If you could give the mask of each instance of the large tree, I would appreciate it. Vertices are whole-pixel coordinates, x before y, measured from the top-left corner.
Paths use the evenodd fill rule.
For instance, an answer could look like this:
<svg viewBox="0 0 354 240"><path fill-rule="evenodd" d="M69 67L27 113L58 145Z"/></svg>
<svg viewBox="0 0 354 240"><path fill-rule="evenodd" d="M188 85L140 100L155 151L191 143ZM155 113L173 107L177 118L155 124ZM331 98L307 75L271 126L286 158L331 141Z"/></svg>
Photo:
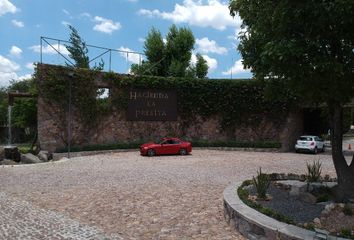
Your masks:
<svg viewBox="0 0 354 240"><path fill-rule="evenodd" d="M133 64L131 70L134 74L153 75L157 76L196 77L196 72L191 63L192 52L194 48L195 40L192 32L189 28L183 27L179 28L174 25L172 25L169 30L165 42L161 34L157 29L153 28L149 31L144 44L144 53L147 59L143 61L141 65ZM202 57L200 54L200 63L207 63L201 61ZM203 70L205 73L205 65Z"/></svg>
<svg viewBox="0 0 354 240"><path fill-rule="evenodd" d="M242 55L245 66L251 68L256 78L267 79L267 81L282 81L302 99L312 104L316 103L325 104L329 111L331 134L332 156L338 179L337 195L339 200L354 198L354 158L349 165L342 153L342 130L343 106L353 98L354 76L354 7L353 0L246 0L231 0L229 7L232 16L239 14L242 20L242 30L239 36L240 43L238 48Z"/></svg>

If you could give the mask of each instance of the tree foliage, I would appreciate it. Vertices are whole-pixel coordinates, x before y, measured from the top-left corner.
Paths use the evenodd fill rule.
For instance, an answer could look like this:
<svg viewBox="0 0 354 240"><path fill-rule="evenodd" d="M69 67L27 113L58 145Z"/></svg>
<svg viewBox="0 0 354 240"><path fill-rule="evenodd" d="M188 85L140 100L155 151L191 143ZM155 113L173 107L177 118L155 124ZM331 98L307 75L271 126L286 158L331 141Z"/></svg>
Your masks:
<svg viewBox="0 0 354 240"><path fill-rule="evenodd" d="M209 67L206 60L205 60L201 54L197 54L196 56L197 60L195 68L196 70L196 77L201 79L205 78L208 72Z"/></svg>
<svg viewBox="0 0 354 240"><path fill-rule="evenodd" d="M354 77L354 33L353 29L354 23L354 5L352 0L303 0L299 1L285 0L231 0L229 8L232 16L239 14L242 20L242 30L239 36L240 44L238 48L242 55L245 66L250 67L257 78L286 83L287 87L297 94L301 100L306 100L309 104L320 103L326 103L328 107L331 127L332 155L338 178L339 186L339 195L354 197L354 189L352 185L354 181L354 161L348 166L343 156L342 149L342 108L353 97Z"/></svg>
<svg viewBox="0 0 354 240"><path fill-rule="evenodd" d="M24 129L25 128L31 128L34 132L37 125L37 100L34 96L33 98L16 98L13 108L12 115L12 125L15 127ZM37 91L36 86L33 79L32 78L19 81L12 81L8 88L8 92L13 92L17 91L20 92L29 93L35 96L37 95Z"/></svg>
<svg viewBox="0 0 354 240"><path fill-rule="evenodd" d="M89 62L88 49L85 42L80 36L78 32L73 26L69 25L68 26L70 30L71 31L69 40L70 44L66 44L65 46L69 52L69 57L73 59L75 63L75 67L82 68L89 68Z"/></svg>
<svg viewBox="0 0 354 240"><path fill-rule="evenodd" d="M12 109L12 113L11 117L12 121L12 127L17 128L20 135L20 139L15 140L21 142L33 139L31 139L37 130L37 100L34 96L33 98L15 98L15 100ZM11 81L9 86L7 87L0 88L0 126L4 127L8 125L8 92L15 92L30 93L36 96L37 92L36 87L32 78L19 81ZM6 139L6 136L1 136L0 142ZM25 129L27 129L25 134Z"/></svg>
<svg viewBox="0 0 354 240"><path fill-rule="evenodd" d="M183 27L179 28L172 24L166 37L166 43L161 34L157 29L153 28L149 31L144 44L144 52L147 58L141 65L133 64L131 70L134 74L145 75L162 76L185 77L185 76L192 77L196 77L196 72L191 63L192 52L194 48L195 40L192 32L189 28ZM205 78L205 65L202 71L200 68L200 72L203 72ZM202 67L201 63L198 67Z"/></svg>

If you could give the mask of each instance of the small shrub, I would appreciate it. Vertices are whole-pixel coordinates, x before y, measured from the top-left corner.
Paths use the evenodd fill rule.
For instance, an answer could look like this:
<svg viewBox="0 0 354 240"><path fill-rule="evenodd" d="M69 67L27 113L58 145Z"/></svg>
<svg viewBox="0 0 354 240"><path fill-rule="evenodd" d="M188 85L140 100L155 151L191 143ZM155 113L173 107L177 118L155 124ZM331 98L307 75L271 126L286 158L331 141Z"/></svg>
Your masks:
<svg viewBox="0 0 354 240"><path fill-rule="evenodd" d="M307 169L308 171L306 177L307 175L307 181L310 182L317 182L319 181L321 177L322 167L322 163L318 160L316 161L315 161L311 164L307 163Z"/></svg>
<svg viewBox="0 0 354 240"><path fill-rule="evenodd" d="M328 194L324 193L322 194L321 194L318 196L317 197L316 201L317 203L322 202L326 202L330 200L330 196Z"/></svg>
<svg viewBox="0 0 354 240"><path fill-rule="evenodd" d="M270 178L268 175L261 172L261 167L258 173L258 170L257 173L257 178L253 177L253 184L255 185L257 193L257 197L260 199L266 199L266 193L268 188L270 184Z"/></svg>
<svg viewBox="0 0 354 240"><path fill-rule="evenodd" d="M345 204L344 208L343 209L343 213L348 216L352 216L353 214L353 210L351 206L349 205L351 204Z"/></svg>
<svg viewBox="0 0 354 240"><path fill-rule="evenodd" d="M352 239L354 236L352 233L353 232L349 229L341 229L339 236L342 237Z"/></svg>

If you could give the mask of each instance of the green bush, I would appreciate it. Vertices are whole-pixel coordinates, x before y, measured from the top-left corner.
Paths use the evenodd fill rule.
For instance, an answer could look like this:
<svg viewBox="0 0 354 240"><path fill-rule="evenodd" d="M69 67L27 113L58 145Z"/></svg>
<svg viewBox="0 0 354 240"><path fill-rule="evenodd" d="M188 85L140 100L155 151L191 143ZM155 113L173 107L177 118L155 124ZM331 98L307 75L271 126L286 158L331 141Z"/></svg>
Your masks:
<svg viewBox="0 0 354 240"><path fill-rule="evenodd" d="M318 160L316 162L315 160L312 164L306 163L307 167L307 181L310 182L318 182L321 178L322 167L322 163Z"/></svg>
<svg viewBox="0 0 354 240"><path fill-rule="evenodd" d="M340 237L348 238L349 239L353 239L354 237L354 235L353 235L351 230L349 229L342 229L340 233Z"/></svg>
<svg viewBox="0 0 354 240"><path fill-rule="evenodd" d="M143 142L133 142L131 143L122 143L108 144L96 145L76 146L72 146L70 150L72 152L91 151L100 151L107 150L126 149L138 149L142 143ZM64 148L59 149L55 152L61 153L62 152L67 152L68 150L68 148L66 147Z"/></svg>
<svg viewBox="0 0 354 240"><path fill-rule="evenodd" d="M318 196L317 197L316 201L317 203L322 202L326 202L330 200L330 196L328 194L324 193L322 194L321 194Z"/></svg>
<svg viewBox="0 0 354 240"><path fill-rule="evenodd" d="M352 216L353 214L353 210L350 204L345 204L344 209L343 207L343 212L345 215Z"/></svg>
<svg viewBox="0 0 354 240"><path fill-rule="evenodd" d="M281 143L276 141L257 141L253 142L235 141L212 141L192 140L193 147L225 147L246 148L279 148L281 147Z"/></svg>
<svg viewBox="0 0 354 240"><path fill-rule="evenodd" d="M257 197L260 199L266 199L266 193L270 184L270 178L267 174L263 174L260 167L259 172L257 170L257 178L253 177L253 184L255 185L257 193Z"/></svg>

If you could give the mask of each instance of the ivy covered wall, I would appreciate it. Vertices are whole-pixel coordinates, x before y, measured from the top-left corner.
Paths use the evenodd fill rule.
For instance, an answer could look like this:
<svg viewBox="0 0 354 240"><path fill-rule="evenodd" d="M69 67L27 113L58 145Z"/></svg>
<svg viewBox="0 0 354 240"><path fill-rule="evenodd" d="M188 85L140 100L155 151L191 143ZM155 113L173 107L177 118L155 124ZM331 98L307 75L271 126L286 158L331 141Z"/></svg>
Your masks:
<svg viewBox="0 0 354 240"><path fill-rule="evenodd" d="M205 80L122 75L82 69L76 69L50 65L37 65L35 76L38 89L38 136L42 148L54 151L68 144L68 124L70 119L71 139L71 144L77 146L126 142L142 142L166 136L177 136L190 140L217 141L242 141L246 142L261 141L281 141L284 150L289 148L301 130L301 114L297 114L293 109L293 99L282 92L281 100L274 100L267 97L266 86L262 83L252 80ZM125 116L128 100L128 89L157 89L176 90L177 96L178 120L170 122L135 122L127 121ZM110 90L107 98L97 98L102 88ZM69 120L69 103L72 113ZM71 102L69 96L71 87Z"/></svg>

